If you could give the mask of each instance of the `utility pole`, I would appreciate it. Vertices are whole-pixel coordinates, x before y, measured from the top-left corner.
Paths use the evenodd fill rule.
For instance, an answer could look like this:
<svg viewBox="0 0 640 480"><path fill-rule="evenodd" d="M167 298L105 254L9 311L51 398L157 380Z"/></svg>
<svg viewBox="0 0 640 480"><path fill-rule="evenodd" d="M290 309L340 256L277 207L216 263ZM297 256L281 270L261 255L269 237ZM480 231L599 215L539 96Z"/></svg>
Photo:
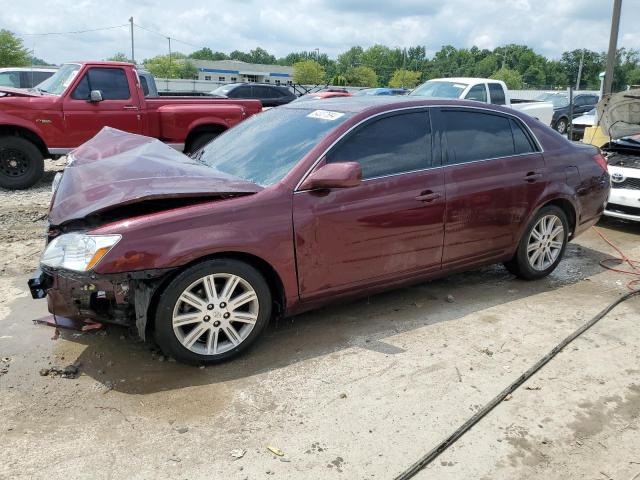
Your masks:
<svg viewBox="0 0 640 480"><path fill-rule="evenodd" d="M583 48L579 66L576 83L576 85L575 90L579 90L580 83L583 66L585 51Z"/></svg>
<svg viewBox="0 0 640 480"><path fill-rule="evenodd" d="M606 62L606 68L604 82L604 94L606 95L612 93L614 68L616 63L617 43L621 10L621 6L622 0L614 0L609 45Z"/></svg>
<svg viewBox="0 0 640 480"><path fill-rule="evenodd" d="M171 68L172 57L171 56L171 38L169 37L167 37L168 41L169 51L169 68Z"/></svg>
<svg viewBox="0 0 640 480"><path fill-rule="evenodd" d="M129 21L130 23L131 46L131 60L134 65L135 65L134 41L134 28L133 17L130 17Z"/></svg>

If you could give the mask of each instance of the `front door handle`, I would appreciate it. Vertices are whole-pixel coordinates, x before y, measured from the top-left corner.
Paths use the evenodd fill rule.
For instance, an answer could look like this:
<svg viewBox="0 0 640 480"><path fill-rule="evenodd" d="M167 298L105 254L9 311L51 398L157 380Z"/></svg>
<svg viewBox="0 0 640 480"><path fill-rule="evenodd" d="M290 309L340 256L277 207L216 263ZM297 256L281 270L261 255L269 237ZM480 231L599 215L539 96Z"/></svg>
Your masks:
<svg viewBox="0 0 640 480"><path fill-rule="evenodd" d="M126 105L122 107L124 108L122 109L127 110L138 110L138 107L133 105Z"/></svg>
<svg viewBox="0 0 640 480"><path fill-rule="evenodd" d="M525 175L524 180L529 183L533 183L542 178L542 174L538 172L532 172L529 172Z"/></svg>
<svg viewBox="0 0 640 480"><path fill-rule="evenodd" d="M415 200L423 202L431 202L441 197L441 194L430 190L427 190L422 192L417 197L416 195Z"/></svg>

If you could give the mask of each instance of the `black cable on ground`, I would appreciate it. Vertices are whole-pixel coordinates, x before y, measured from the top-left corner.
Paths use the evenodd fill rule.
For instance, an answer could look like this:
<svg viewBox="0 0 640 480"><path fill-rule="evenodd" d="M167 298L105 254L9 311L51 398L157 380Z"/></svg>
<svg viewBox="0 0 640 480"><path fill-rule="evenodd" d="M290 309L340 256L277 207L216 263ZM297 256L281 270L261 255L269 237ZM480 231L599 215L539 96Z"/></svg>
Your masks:
<svg viewBox="0 0 640 480"><path fill-rule="evenodd" d="M507 387L443 441L427 453L407 469L396 477L395 480L406 480L411 478L432 462L450 446L455 442L520 386L573 341L594 325L621 303L635 296L640 294L640 289L636 289L622 296L608 306L585 324L576 330L562 341Z"/></svg>

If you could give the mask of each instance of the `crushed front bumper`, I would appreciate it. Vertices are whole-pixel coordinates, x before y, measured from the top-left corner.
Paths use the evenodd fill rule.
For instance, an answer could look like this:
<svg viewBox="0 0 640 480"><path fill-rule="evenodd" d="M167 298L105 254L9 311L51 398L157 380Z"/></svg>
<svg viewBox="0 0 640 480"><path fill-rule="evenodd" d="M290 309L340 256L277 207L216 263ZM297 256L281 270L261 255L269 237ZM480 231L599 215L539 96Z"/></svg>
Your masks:
<svg viewBox="0 0 640 480"><path fill-rule="evenodd" d="M149 270L107 275L99 275L93 272L75 272L57 269L38 269L27 282L33 299L47 298L49 312L55 315L83 322L112 323L129 326L135 325L140 335L144 340L149 305L155 291L170 270Z"/></svg>

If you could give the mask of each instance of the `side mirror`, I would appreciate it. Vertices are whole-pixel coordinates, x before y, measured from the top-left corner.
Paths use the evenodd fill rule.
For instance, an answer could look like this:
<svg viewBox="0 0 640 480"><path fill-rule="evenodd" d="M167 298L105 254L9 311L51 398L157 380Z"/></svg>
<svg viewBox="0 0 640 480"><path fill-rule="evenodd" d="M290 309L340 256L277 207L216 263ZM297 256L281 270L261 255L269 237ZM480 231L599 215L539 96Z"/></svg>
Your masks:
<svg viewBox="0 0 640 480"><path fill-rule="evenodd" d="M103 99L102 94L100 90L92 90L90 93L90 97L89 101L93 103L95 103L103 101Z"/></svg>
<svg viewBox="0 0 640 480"><path fill-rule="evenodd" d="M321 167L309 175L301 185L300 190L328 189L335 188L345 188L354 187L360 185L362 178L362 171L359 163L355 162L336 162L334 163L329 163Z"/></svg>

